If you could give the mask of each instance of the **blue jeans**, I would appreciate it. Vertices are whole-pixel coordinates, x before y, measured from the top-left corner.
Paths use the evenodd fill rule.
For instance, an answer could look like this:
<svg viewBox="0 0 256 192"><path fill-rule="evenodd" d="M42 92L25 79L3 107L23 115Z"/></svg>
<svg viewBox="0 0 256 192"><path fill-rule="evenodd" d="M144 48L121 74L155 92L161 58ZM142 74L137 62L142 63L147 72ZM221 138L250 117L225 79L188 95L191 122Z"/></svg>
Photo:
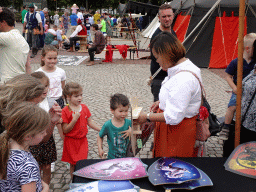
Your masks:
<svg viewBox="0 0 256 192"><path fill-rule="evenodd" d="M237 95L232 92L232 94L230 100L228 104L228 107L235 106L236 106L236 101Z"/></svg>
<svg viewBox="0 0 256 192"><path fill-rule="evenodd" d="M53 40L50 45L54 45L52 46L58 45L58 41L57 40Z"/></svg>
<svg viewBox="0 0 256 192"><path fill-rule="evenodd" d="M90 30L87 30L87 41L90 42L91 40L91 35Z"/></svg>
<svg viewBox="0 0 256 192"><path fill-rule="evenodd" d="M39 35L39 47L44 47L44 44L45 34L41 35ZM43 30L44 31L45 31L44 27Z"/></svg>

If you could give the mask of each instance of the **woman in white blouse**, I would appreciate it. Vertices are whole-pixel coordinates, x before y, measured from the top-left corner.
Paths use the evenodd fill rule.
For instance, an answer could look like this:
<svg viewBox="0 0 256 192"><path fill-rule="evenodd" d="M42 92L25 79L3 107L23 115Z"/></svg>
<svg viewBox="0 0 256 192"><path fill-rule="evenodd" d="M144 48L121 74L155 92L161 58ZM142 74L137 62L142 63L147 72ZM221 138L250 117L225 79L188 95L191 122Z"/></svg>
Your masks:
<svg viewBox="0 0 256 192"><path fill-rule="evenodd" d="M138 119L138 123L142 123L149 121L157 122L154 134L154 140L153 157L190 157L194 156L193 154L196 137L196 120L201 103L201 89L199 80L202 82L200 69L189 60L190 59L185 58L186 51L184 47L177 38L168 32L163 32L156 37L155 37L151 44L151 50L157 61L164 71L167 71L168 75L163 82L159 94L159 101L155 102L151 107L151 111L158 113L141 113Z"/></svg>

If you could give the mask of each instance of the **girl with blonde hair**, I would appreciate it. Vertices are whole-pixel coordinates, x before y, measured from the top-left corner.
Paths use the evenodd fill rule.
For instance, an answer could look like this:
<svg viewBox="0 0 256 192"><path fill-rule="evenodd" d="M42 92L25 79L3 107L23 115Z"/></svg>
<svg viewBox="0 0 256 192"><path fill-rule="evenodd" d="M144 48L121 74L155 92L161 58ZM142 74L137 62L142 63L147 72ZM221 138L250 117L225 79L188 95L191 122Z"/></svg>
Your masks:
<svg viewBox="0 0 256 192"><path fill-rule="evenodd" d="M40 81L31 76L27 74L23 74L17 76L13 78L1 85L0 86L0 121L2 117L2 115L1 114L7 111L15 105L17 101L27 101L40 100L40 96L41 96L44 90L44 86L42 85ZM4 132L4 127L0 123L0 133Z"/></svg>
<svg viewBox="0 0 256 192"><path fill-rule="evenodd" d="M63 122L62 123L62 129L65 136L64 140L63 149L63 153L61 161L70 163L70 170L71 178L73 178L73 174L77 161L84 159L87 159L88 153L88 139L87 141L88 126L96 131L100 131L100 127L97 123L92 120L91 113L89 109L86 105L82 103L82 97L83 91L82 86L75 82L70 82L65 85L63 92L65 99L68 104L67 106L63 108L62 115Z"/></svg>
<svg viewBox="0 0 256 192"><path fill-rule="evenodd" d="M38 164L29 151L29 146L31 146L39 144L47 133L46 132L50 122L50 118L47 112L32 103L28 102L23 102L16 105L10 110L2 113L3 119L2 123L6 129L0 136L0 191L4 192L7 191L31 191L44 192L49 191L49 186L41 180L39 167Z"/></svg>
<svg viewBox="0 0 256 192"><path fill-rule="evenodd" d="M65 71L57 66L57 61L58 51L54 46L48 45L43 48L42 52L41 61L41 66L40 68L36 70L36 72L40 71L42 72L49 78L50 82L49 86L48 97L49 97L55 100L59 105L62 109L64 106L64 102L62 94L66 79L66 75ZM60 125L57 125L58 130L61 138L64 140L64 138L62 130Z"/></svg>
<svg viewBox="0 0 256 192"><path fill-rule="evenodd" d="M42 95L45 89L45 86L37 79L27 74L23 74L17 76L6 82L2 85L0 85L0 120L2 120L2 114L7 112L13 108L18 102L27 101L38 104L38 103L42 101ZM47 134L44 139L43 141L45 142L49 140L49 139L52 134L53 129L59 120L61 116L61 110L57 103L55 103L51 108L49 112L51 117L51 123L48 129L47 130ZM0 125L0 133L2 133L5 129L5 128L1 123Z"/></svg>

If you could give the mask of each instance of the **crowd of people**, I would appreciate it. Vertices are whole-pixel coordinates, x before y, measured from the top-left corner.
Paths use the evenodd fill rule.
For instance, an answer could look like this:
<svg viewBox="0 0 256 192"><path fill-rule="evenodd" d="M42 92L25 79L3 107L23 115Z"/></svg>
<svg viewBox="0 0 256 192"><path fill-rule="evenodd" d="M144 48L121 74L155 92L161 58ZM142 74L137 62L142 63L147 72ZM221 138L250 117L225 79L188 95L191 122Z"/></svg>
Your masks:
<svg viewBox="0 0 256 192"><path fill-rule="evenodd" d="M87 35L87 43L93 43L95 34L92 28L92 24L97 24L99 29L103 34L105 38L104 44L111 44L112 31L115 26L119 27L120 32L120 36L123 36L123 32L125 31L124 27L131 27L132 25L128 18L124 17L120 18L116 18L116 16L112 16L106 12L99 14L96 10L95 14L90 14L87 12L78 8L74 3L71 14L70 15L70 10L66 9L63 15L59 15L58 11L55 12L55 15L49 17L49 11L46 7L42 10L38 9L33 3L28 6L29 12L26 6L23 7L22 15L23 31L23 36L27 35L26 36L29 46L32 51L31 58L35 57L38 50L43 48L45 44L56 46L59 50L64 48L63 44L69 45L70 48L69 51L74 51L75 49L76 41L78 41L80 35ZM70 28L71 34L68 38L67 33ZM142 19L137 19L140 21Z"/></svg>
<svg viewBox="0 0 256 192"><path fill-rule="evenodd" d="M0 157L1 161L0 166L0 191L24 191L28 190L33 191L49 191L49 186L51 179L51 164L56 161L57 157L56 145L53 136L53 131L55 126L58 128L59 134L64 141L62 161L66 162L70 164L70 174L72 175L76 162L82 159L86 159L88 154L88 142L86 137L88 130L88 126L100 132L101 128L97 123L92 120L90 111L86 105L82 103L82 86L75 82L70 82L66 83L66 74L64 70L56 66L57 62L58 49L52 44L57 28L56 24L53 28L48 28L41 54L41 67L32 73L28 59L29 45L21 34L14 27L15 21L14 14L7 8L0 8L0 44L6 48L0 51L2 64L1 71L0 100L0 118L1 122L0 127ZM114 124L103 132L101 131L101 138L110 131L113 134L110 142L117 139L122 140L124 136L125 141L122 145L122 153L117 149L113 156L109 155L109 158L123 157L129 140L131 121L126 119L128 115L129 101L127 97L121 94L115 94L111 99L111 111L114 115L113 121L109 121ZM40 35L43 24L39 14L34 11L34 5L29 5L29 12L24 14L24 26L28 23L28 33L30 33L33 47L39 42L35 39L34 26L40 24ZM95 42L100 41L104 41L103 33L99 31L97 24L92 24L92 28L95 33ZM92 51L99 52L104 48L104 44L94 49L93 46L89 49L90 57ZM82 22L79 17L75 33L80 24L82 31L85 27L81 26ZM120 139L119 127L122 127L123 132ZM120 147L119 144L113 143L113 146ZM102 158L102 153L99 146L99 153ZM9 55L14 56L13 60Z"/></svg>
<svg viewBox="0 0 256 192"><path fill-rule="evenodd" d="M87 105L82 103L83 97L83 90L81 85L76 82L66 82L67 77L65 71L57 66L58 46L62 46L58 41L58 36L65 35L69 27L69 20L74 28L69 40L72 45L77 41L76 35L86 31L90 23L90 29L95 35L93 43L89 48L90 65L93 65L94 54L103 51L105 44L104 33L108 34L112 24L108 14L101 15L96 12L93 19L85 18L79 10L73 9L70 18L67 10L62 17L54 16L58 21L54 22L54 27L50 28L45 17L48 11L47 7L37 13L35 10L35 6L31 4L28 12L23 14L24 20L24 34L27 30L28 44L20 33L14 27L14 15L8 8L0 8L0 45L4 47L0 52L1 71L0 104L0 191L49 191L49 186L51 179L51 164L57 159L55 142L53 136L53 131L56 126L61 137L64 141L62 161L70 164L70 173L72 178L76 162L83 159L87 159L88 153L88 142L87 138L88 126L98 132L96 136L99 155L102 159L107 155L102 147L103 137L107 136L109 150L107 156L110 159L125 157L131 133L131 121L127 119L130 105L129 100L125 95L119 93L111 95L110 102L110 110L113 115L112 119L107 121L102 127L92 120L92 115ZM150 43L151 57L151 72L154 77L151 86L151 90L154 97L154 102L151 107L151 113L141 112L136 122L140 124L147 122L156 122L154 137L153 157L196 157L195 149L197 125L197 119L200 112L202 100L202 79L200 69L186 57L186 49L178 39L171 27L174 18L174 14L170 5L165 4L159 7L159 17L160 25L153 35ZM255 138L256 129L254 119L256 113L254 109L255 102L248 102L255 91L255 72L254 68L256 53L255 34L249 34L244 37L244 68L248 70L244 77L244 83L242 106L242 112L247 115L243 121L242 137L241 142L246 142ZM40 40L39 35L44 39L44 45L42 46L41 67L32 73L30 65L27 58L30 46L35 57ZM227 70L228 77L232 76L232 80L236 80L236 74L234 69L237 65L237 60L233 60ZM236 83L227 79L234 92L230 102L235 103ZM228 137L230 125L226 122L221 134ZM102 26L103 32L99 30L99 21ZM74 51L71 46L69 51Z"/></svg>

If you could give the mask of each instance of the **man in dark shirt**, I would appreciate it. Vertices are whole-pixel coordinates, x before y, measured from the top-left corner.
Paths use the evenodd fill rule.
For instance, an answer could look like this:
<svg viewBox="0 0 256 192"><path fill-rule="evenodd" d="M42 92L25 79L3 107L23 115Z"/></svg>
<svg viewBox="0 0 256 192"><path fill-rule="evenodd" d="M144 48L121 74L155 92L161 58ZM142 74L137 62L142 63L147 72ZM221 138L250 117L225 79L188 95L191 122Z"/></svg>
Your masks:
<svg viewBox="0 0 256 192"><path fill-rule="evenodd" d="M159 7L158 17L159 17L160 26L157 29L152 36L150 44L154 38L160 33L163 31L167 31L175 35L176 36L175 32L171 29L171 26L174 18L174 14L172 8L169 4L164 4ZM167 72L162 70L155 76L155 77L152 82L151 87L151 91L154 97L154 102L159 100L158 96L160 91L161 85L162 82L167 75ZM156 58L153 55L151 49L151 64L150 69L152 77L155 73L160 67L159 63L156 62Z"/></svg>

